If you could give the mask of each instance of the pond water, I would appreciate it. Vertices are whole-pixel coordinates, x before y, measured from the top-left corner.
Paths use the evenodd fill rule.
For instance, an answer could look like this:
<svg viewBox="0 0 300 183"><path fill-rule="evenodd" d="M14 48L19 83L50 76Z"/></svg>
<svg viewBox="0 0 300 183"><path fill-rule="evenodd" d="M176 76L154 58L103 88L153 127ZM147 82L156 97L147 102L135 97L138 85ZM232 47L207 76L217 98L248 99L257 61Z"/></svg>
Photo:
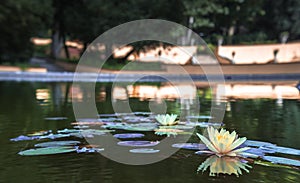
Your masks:
<svg viewBox="0 0 300 183"><path fill-rule="evenodd" d="M152 164L138 166L121 164L111 160L97 153L85 154L74 153L40 156L19 156L18 152L32 148L37 141L27 141L11 142L11 138L43 130L55 130L74 127L70 124L75 121L70 96L71 83L41 83L19 82L0 82L0 166L0 182L184 182L294 182L298 182L300 178L300 171L296 168L289 168L270 167L254 164L249 164L253 167L238 177L234 175L220 175L216 177L210 177L208 171L197 173L197 169L208 157L194 154L195 151L181 149L165 160ZM273 96L268 99L258 99L259 95L251 98L249 94L247 99L235 97L227 100L225 116L223 121L226 128L231 131L236 130L240 136L253 140L266 141L282 146L300 149L300 103L299 96L285 97L281 95L277 98ZM135 86L122 86L112 89L110 83L98 83L96 87L96 103L99 113L104 114L114 113L111 101L120 101L129 98L132 111L149 111L149 101L160 103L162 99L166 99L167 113L176 113L183 109L187 112L194 96L199 96L201 115L210 115L212 91L205 87L200 87L196 90L186 94L187 100L179 100L175 93L170 92L169 86L161 83L144 84ZM80 102L86 95L79 89L74 89L72 94ZM196 137L192 136L190 142L200 142ZM149 136L149 132L132 132L136 133L143 133ZM288 156L296 159L300 156ZM219 102L225 102L224 98ZM155 98L152 93L156 93ZM155 136L153 132L150 136Z"/></svg>

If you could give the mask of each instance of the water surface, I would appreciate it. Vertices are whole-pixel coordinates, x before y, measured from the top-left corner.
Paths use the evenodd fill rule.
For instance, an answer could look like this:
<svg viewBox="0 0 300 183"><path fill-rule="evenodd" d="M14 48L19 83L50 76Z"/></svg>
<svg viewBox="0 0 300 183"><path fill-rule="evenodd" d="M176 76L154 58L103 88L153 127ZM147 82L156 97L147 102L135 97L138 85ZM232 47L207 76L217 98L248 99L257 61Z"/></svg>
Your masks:
<svg viewBox="0 0 300 183"><path fill-rule="evenodd" d="M19 151L33 147L36 141L31 141L12 142L8 139L42 130L54 130L72 127L70 123L74 121L74 116L70 96L70 83L41 83L19 82L0 82L0 165L0 182L184 182L283 182L298 182L300 178L300 171L296 169L290 169L266 167L258 165L251 165L250 173L244 173L241 177L231 176L208 177L208 172L200 173L195 172L199 165L206 159L204 156L194 155L194 151L180 150L170 157L160 162L148 165L140 166L124 165L108 159L99 154L78 154L74 153L48 156L36 156L28 157L17 155ZM280 145L300 149L300 104L299 99L259 99L235 99L228 101L224 121L227 129L237 131L240 135L255 140L268 141ZM111 103L113 92L109 83L104 84L98 83L96 89L96 99L99 112L105 114L114 112ZM152 97L129 92L125 93L122 89L113 96L113 100L121 100L129 96L132 110L137 111L149 111L149 101L153 101ZM192 99L194 95L200 96L201 114L209 115L211 103L211 90L199 87L196 92L190 94ZM173 95L165 101L169 112L178 112L187 105ZM54 121L45 120L46 117L67 117L67 119ZM84 98L84 94L78 90L74 95L80 100ZM150 86L167 87L162 84L153 84ZM167 97L164 93L160 92L163 99ZM191 141L195 142L196 138L192 137Z"/></svg>

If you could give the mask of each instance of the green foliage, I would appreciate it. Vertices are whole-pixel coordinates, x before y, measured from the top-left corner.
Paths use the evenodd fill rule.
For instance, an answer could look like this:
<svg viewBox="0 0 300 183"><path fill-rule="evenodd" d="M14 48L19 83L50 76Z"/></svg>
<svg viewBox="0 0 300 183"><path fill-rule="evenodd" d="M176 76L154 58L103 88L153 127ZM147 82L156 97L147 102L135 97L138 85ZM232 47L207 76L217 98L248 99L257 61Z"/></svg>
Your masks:
<svg viewBox="0 0 300 183"><path fill-rule="evenodd" d="M155 0L151 1L139 0L130 0L126 1L112 0L95 0L91 1L81 0L75 0L71 2L67 0L41 0L37 1L31 0L6 0L0 3L0 33L1 37L0 48L0 60L9 61L13 60L20 61L25 61L31 56L34 50L36 56L46 56L43 47L33 47L29 39L34 36L41 37L48 37L59 31L60 41L66 39L79 40L86 46L103 33L111 28L126 22L135 20L148 18L170 20L190 27L197 33L201 33L205 41L214 45L208 45L213 49L218 39L222 35L224 44L249 44L272 43L279 39L280 33L284 32L289 33L289 40L297 40L300 36L300 1L296 0L279 0L275 1L271 0L230 0L226 1L212 0L173 0L167 1ZM161 43L147 41L149 42L133 43L134 51L142 51L147 48L161 45ZM193 17L194 21L189 22L190 17ZM112 50L107 49L106 53Z"/></svg>
<svg viewBox="0 0 300 183"><path fill-rule="evenodd" d="M11 0L1 1L0 8L0 33L1 37L0 48L0 60L4 60L8 61L10 60L25 61L31 56L32 52L32 46L30 42L30 37L39 34L42 29L47 25L48 15L51 11L50 6L50 1L45 0L37 1L29 1L23 0L15 1Z"/></svg>

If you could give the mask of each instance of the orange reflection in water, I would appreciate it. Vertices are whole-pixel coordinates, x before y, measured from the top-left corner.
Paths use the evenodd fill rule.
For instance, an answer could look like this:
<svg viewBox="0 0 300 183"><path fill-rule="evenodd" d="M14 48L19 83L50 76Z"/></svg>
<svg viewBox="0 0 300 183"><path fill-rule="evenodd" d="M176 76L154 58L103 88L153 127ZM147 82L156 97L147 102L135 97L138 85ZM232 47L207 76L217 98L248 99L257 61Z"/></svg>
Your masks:
<svg viewBox="0 0 300 183"><path fill-rule="evenodd" d="M143 100L156 99L161 99L172 100L180 98L183 99L195 99L196 97L196 89L193 85L183 84L179 84L175 86L171 85L160 86L144 85L129 85L126 87L117 86L113 88L112 95L113 93L113 99L126 100L124 99L133 98L139 98L142 102Z"/></svg>
<svg viewBox="0 0 300 183"><path fill-rule="evenodd" d="M46 102L49 101L50 97L50 93L49 89L36 89L36 99L42 101Z"/></svg>
<svg viewBox="0 0 300 183"><path fill-rule="evenodd" d="M220 94L221 98L229 99L227 98L248 99L265 98L276 99L280 98L283 99L300 99L300 97L298 89L293 85L292 84L288 85L284 85L264 84L256 84L258 85L252 84L228 84L224 86L225 90L225 92ZM217 91L221 91L222 90L218 90L222 87L218 85L218 87Z"/></svg>

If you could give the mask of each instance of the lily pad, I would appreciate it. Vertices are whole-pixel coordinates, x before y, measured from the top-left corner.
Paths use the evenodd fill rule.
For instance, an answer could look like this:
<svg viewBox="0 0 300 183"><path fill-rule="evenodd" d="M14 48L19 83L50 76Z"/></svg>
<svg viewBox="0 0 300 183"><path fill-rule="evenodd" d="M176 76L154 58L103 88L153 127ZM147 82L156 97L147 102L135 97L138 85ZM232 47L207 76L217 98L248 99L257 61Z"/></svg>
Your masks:
<svg viewBox="0 0 300 183"><path fill-rule="evenodd" d="M130 152L133 153L140 153L145 154L156 153L160 151L161 150L152 149L144 148L140 148L138 149L131 149Z"/></svg>
<svg viewBox="0 0 300 183"><path fill-rule="evenodd" d="M54 121L65 120L69 118L65 117L47 117L43 119L46 119L44 120Z"/></svg>
<svg viewBox="0 0 300 183"><path fill-rule="evenodd" d="M278 153L288 154L293 155L300 155L300 150L286 147L275 146L271 146L273 147L270 147L270 149L276 151Z"/></svg>
<svg viewBox="0 0 300 183"><path fill-rule="evenodd" d="M259 156L264 156L265 154L263 150L258 148L251 148L245 151L244 152L252 154Z"/></svg>
<svg viewBox="0 0 300 183"><path fill-rule="evenodd" d="M106 124L104 122L96 121L85 121L87 122L82 121L80 122L74 122L70 124L75 125L94 125L92 126L96 125L100 125L99 126Z"/></svg>
<svg viewBox="0 0 300 183"><path fill-rule="evenodd" d="M225 125L221 122L214 122L216 123L208 122L187 122L186 125L189 126L194 126L192 127L198 126L204 128L206 128L210 126L215 126L219 127Z"/></svg>
<svg viewBox="0 0 300 183"><path fill-rule="evenodd" d="M52 133L52 131L50 130L48 131L40 131L28 134L26 135L31 136L37 136L46 135L50 133Z"/></svg>
<svg viewBox="0 0 300 183"><path fill-rule="evenodd" d="M127 124L122 123L118 123L113 122L109 123L108 123L102 126L103 128L114 129L124 130L126 128Z"/></svg>
<svg viewBox="0 0 300 183"><path fill-rule="evenodd" d="M147 147L154 146L160 143L159 141L121 141L117 143L119 144L117 145L123 146L138 147Z"/></svg>
<svg viewBox="0 0 300 183"><path fill-rule="evenodd" d="M145 116L153 114L152 112L134 112L135 115L140 115Z"/></svg>
<svg viewBox="0 0 300 183"><path fill-rule="evenodd" d="M179 125L175 125L171 126L161 126L158 128L163 129L176 129L185 130L189 130L195 128L193 126Z"/></svg>
<svg viewBox="0 0 300 183"><path fill-rule="evenodd" d="M261 157L265 155L265 153L262 149L258 148L251 148L243 152L240 152L239 155L246 158L256 158Z"/></svg>
<svg viewBox="0 0 300 183"><path fill-rule="evenodd" d="M246 140L244 144L245 146L260 147L262 146L267 147L273 147L277 145L267 142L260 141L250 140Z"/></svg>
<svg viewBox="0 0 300 183"><path fill-rule="evenodd" d="M120 122L123 120L119 118L101 118L101 121L104 122Z"/></svg>
<svg viewBox="0 0 300 183"><path fill-rule="evenodd" d="M152 131L157 127L155 126L127 126L123 129L125 130L134 131Z"/></svg>
<svg viewBox="0 0 300 183"><path fill-rule="evenodd" d="M57 133L76 133L81 132L81 130L75 129L64 129L62 130L58 130Z"/></svg>
<svg viewBox="0 0 300 183"><path fill-rule="evenodd" d="M74 126L74 128L83 129L90 128L90 126L84 125L76 125L78 126Z"/></svg>
<svg viewBox="0 0 300 183"><path fill-rule="evenodd" d="M186 119L212 119L212 117L211 116L201 115L199 116L186 116Z"/></svg>
<svg viewBox="0 0 300 183"><path fill-rule="evenodd" d="M30 137L28 136L21 135L15 138L10 139L10 141L25 141L39 139L39 137L37 136L32 136Z"/></svg>
<svg viewBox="0 0 300 183"><path fill-rule="evenodd" d="M70 137L70 135L68 134L51 134L43 136L38 136L39 138L37 139L52 139L63 138Z"/></svg>
<svg viewBox="0 0 300 183"><path fill-rule="evenodd" d="M296 166L300 167L300 161L298 160L291 159L282 157L270 156L263 156L262 159L269 161L273 163L287 165Z"/></svg>
<svg viewBox="0 0 300 183"><path fill-rule="evenodd" d="M173 144L172 147L184 149L193 150L206 150L207 148L205 144L193 143L176 143L178 144Z"/></svg>
<svg viewBox="0 0 300 183"><path fill-rule="evenodd" d="M47 142L35 144L35 147L47 147L62 146L70 146L80 144L80 142L78 141L54 141L50 142Z"/></svg>
<svg viewBox="0 0 300 183"><path fill-rule="evenodd" d="M42 155L46 155L59 154L73 152L77 150L75 148L67 147L59 146L61 147L47 147L43 148L31 149L19 152L18 154L24 156L29 156Z"/></svg>
<svg viewBox="0 0 300 183"><path fill-rule="evenodd" d="M267 147L262 146L258 148L260 149L265 153L272 154L277 152L273 149L268 147ZM275 145L275 147L276 147L276 146Z"/></svg>
<svg viewBox="0 0 300 183"><path fill-rule="evenodd" d="M114 137L117 138L123 139L128 138L140 138L144 137L144 134L138 133L126 133L122 134L115 134Z"/></svg>
<svg viewBox="0 0 300 183"><path fill-rule="evenodd" d="M97 153L105 150L103 149L105 148L100 148L90 147L86 147L78 148L80 147L75 147L78 154L79 153Z"/></svg>

